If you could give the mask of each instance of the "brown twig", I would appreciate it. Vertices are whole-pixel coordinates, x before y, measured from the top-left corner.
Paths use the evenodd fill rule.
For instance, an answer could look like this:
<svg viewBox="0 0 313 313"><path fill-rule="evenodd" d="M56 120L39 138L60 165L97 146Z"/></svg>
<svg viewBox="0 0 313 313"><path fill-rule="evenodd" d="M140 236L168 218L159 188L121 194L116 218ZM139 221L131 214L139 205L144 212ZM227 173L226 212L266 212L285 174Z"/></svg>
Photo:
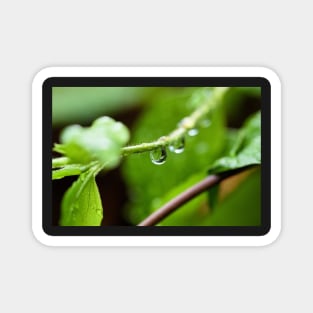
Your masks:
<svg viewBox="0 0 313 313"><path fill-rule="evenodd" d="M136 226L154 226L178 208L201 193L216 185L225 179L251 167L245 167L243 168L216 175L211 175L207 177L198 183L177 196L177 197L171 200L159 209L153 213Z"/></svg>

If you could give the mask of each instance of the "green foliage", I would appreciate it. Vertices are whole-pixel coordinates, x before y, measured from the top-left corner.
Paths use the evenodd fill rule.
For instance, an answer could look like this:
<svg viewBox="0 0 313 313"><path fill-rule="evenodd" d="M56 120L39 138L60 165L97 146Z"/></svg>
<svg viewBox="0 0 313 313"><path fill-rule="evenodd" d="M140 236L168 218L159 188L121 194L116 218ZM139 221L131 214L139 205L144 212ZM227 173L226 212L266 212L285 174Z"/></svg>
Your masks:
<svg viewBox="0 0 313 313"><path fill-rule="evenodd" d="M218 199L220 187L219 185L215 185L208 190L209 194L209 206L212 211L216 206L218 202Z"/></svg>
<svg viewBox="0 0 313 313"><path fill-rule="evenodd" d="M261 115L260 111L256 113L245 122L242 128L239 132L227 156L219 159L213 163L209 170L209 173L218 173L243 167L251 165L261 164Z"/></svg>
<svg viewBox="0 0 313 313"><path fill-rule="evenodd" d="M61 209L61 213L60 226L100 226L103 216L103 212L100 195L95 181L96 169L93 168L81 174L79 177L66 192L62 201Z"/></svg>
<svg viewBox="0 0 313 313"><path fill-rule="evenodd" d="M202 194L194 198L180 207L179 209L175 211L159 223L158 225L163 226L173 226L186 225L187 220L189 226L195 226L199 225L208 212L208 207L205 205L208 198L207 194L203 193ZM191 176L185 181L177 186L175 186L170 190L159 198L155 198L151 205L151 211L155 211L165 204L171 200L176 196L206 177L205 171Z"/></svg>
<svg viewBox="0 0 313 313"><path fill-rule="evenodd" d="M201 180L208 174L219 173L261 163L261 116L259 112L247 119L240 130L231 130L226 128L226 119L229 113L228 108L230 102L229 95L233 93L239 99L244 92L253 95L259 95L259 88L237 89L227 93L224 100L218 94L223 96L226 90L207 88L151 88L155 93L132 128L132 141L136 146L124 147L130 136L126 126L108 117L102 117L95 120L89 128L78 125L68 126L62 131L59 144L55 144L54 150L63 156L53 160L52 179L60 179L66 176L79 175L78 179L67 191L62 199L60 226L100 226L102 218L102 204L94 176L104 169L108 170L117 167L121 160L122 156L126 156L122 165L122 172L128 189L130 201L125 208L125 215L131 224L137 224L153 212L178 195ZM219 186L216 186L182 206L176 211L160 222L160 226L200 225L258 225L260 216L260 185L260 177L254 173L222 201L218 201ZM150 153L143 153L152 150L153 157L162 150L162 166L156 166L151 162ZM195 127L190 117L197 117L195 136L187 135L188 129ZM179 135L169 136L176 128ZM213 106L206 117L208 104ZM177 122L186 121L178 127ZM246 204L242 204L246 199L250 200Z"/></svg>
<svg viewBox="0 0 313 313"><path fill-rule="evenodd" d="M252 172L249 176L236 187L234 191L229 194L225 199L217 203L212 213L203 218L198 225L201 226L257 226L261 224L261 186L260 167Z"/></svg>
<svg viewBox="0 0 313 313"><path fill-rule="evenodd" d="M74 125L66 127L61 134L60 139L62 144L56 146L55 150L62 153L62 154L70 159L70 163L79 164L88 164L93 161L98 161L102 167L109 169L116 167L119 164L121 156L121 149L129 139L129 132L126 126L119 122L114 121L112 118L106 117L102 117L95 120L90 127L83 127L79 125Z"/></svg>
<svg viewBox="0 0 313 313"><path fill-rule="evenodd" d="M230 88L224 98L224 104L225 112L227 119L233 121L241 118L242 114L247 111L251 113L251 106L253 106L253 102L257 102L261 95L261 87L237 87L235 88ZM250 102L248 106L246 102L247 99L254 100Z"/></svg>
<svg viewBox="0 0 313 313"><path fill-rule="evenodd" d="M52 175L52 180L59 179L69 176L75 176L80 174L86 170L86 165L85 167L78 164L71 164L64 166L65 167L59 169L53 170Z"/></svg>
<svg viewBox="0 0 313 313"><path fill-rule="evenodd" d="M222 152L224 148L225 138L225 121L223 109L220 105L208 117L211 123L209 127L205 128L199 127L199 135L192 137L186 135L185 142L185 148L183 153L177 154L168 151L168 156L166 162L161 166L155 166L151 161L147 153L132 155L128 156L122 164L124 177L130 191L131 202L125 209L125 214L132 223L136 224L146 217L156 209L156 203L164 203L168 198L167 194L175 195L182 190L179 186L182 184L186 187L185 181L195 174L201 172L205 175L209 164L215 160ZM167 90L151 103L139 118L131 131L133 142L148 141L154 140L170 132L176 128L178 122L193 111L201 102L197 103L196 98L203 102L203 92L200 88L200 96L195 96L199 89L189 88L185 90ZM178 187L177 192L171 193L171 189ZM173 225L177 225L180 221L175 222L173 217ZM207 97L211 96L208 92Z"/></svg>
<svg viewBox="0 0 313 313"><path fill-rule="evenodd" d="M60 224L64 226L99 226L102 219L102 205L98 189L95 180L96 173L104 169L111 169L115 167L119 164L121 157L121 149L129 139L129 132L125 125L108 117L102 117L95 120L90 127L83 127L79 125L74 125L66 127L61 134L61 144L55 145L55 150L65 156L54 162L54 166L59 168L54 170L52 174L52 179L59 179L67 176L80 175L78 179L65 194L62 203Z"/></svg>
<svg viewBox="0 0 313 313"><path fill-rule="evenodd" d="M58 87L53 87L52 94L53 99L52 118L54 125L61 125L73 123L77 121L88 122L102 115L108 115L118 111L122 108L129 108L145 100L154 90L154 88L138 87Z"/></svg>

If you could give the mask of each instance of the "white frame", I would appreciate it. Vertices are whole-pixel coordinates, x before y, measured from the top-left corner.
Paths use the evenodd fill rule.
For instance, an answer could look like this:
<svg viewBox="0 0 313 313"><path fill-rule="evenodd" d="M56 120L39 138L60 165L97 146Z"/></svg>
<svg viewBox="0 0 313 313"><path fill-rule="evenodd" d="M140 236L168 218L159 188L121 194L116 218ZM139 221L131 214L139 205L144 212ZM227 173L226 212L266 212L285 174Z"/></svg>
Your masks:
<svg viewBox="0 0 313 313"><path fill-rule="evenodd" d="M277 74L268 68L260 67L49 67L38 72L34 78L32 86L32 230L37 240L43 244L50 246L262 246L270 244L278 238L281 228L281 84ZM275 125L271 130L271 230L263 236L52 236L45 233L42 227L42 84L49 77L264 77L271 83L271 125Z"/></svg>

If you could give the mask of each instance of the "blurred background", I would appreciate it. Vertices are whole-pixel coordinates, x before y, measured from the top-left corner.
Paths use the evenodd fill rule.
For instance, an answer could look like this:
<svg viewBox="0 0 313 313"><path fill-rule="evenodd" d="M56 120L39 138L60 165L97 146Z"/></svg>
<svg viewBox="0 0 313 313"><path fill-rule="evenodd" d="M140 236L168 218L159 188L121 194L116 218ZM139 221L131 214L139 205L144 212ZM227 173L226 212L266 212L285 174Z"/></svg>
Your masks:
<svg viewBox="0 0 313 313"><path fill-rule="evenodd" d="M102 225L135 225L168 201L206 176L209 166L225 153L236 137L239 128L249 116L260 109L260 87L232 87L226 94L222 104L207 117L197 136L185 138L185 148L183 154L174 154L169 151L165 164L157 166L151 162L149 153L134 154L124 158L118 168L99 174L96 178L104 209ZM53 123L53 143L58 143L60 133L65 126L72 124L90 125L97 117L106 115L124 123L131 131L130 145L154 140L171 132L182 118L189 115L199 104L200 99L195 96L202 87L175 88L169 87L53 87L52 111ZM260 224L261 201L260 172L254 169L237 175L224 181L218 191L218 201L214 210L210 207L209 194L204 193L186 204L161 222L160 225L178 225L251 226ZM53 181L53 224L58 225L62 198L65 192L77 177L69 177ZM53 152L53 157L60 156Z"/></svg>

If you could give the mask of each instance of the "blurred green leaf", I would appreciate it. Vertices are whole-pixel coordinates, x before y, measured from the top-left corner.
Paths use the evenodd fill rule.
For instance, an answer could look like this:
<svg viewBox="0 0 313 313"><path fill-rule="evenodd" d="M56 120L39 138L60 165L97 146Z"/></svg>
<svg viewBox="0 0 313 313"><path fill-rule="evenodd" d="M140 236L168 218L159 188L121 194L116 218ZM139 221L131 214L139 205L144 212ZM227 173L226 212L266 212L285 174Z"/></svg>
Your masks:
<svg viewBox="0 0 313 313"><path fill-rule="evenodd" d="M78 175L82 173L84 169L80 164L69 164L62 167L63 168L56 169L52 171L52 180L59 179L69 176L73 176Z"/></svg>
<svg viewBox="0 0 313 313"><path fill-rule="evenodd" d="M219 185L215 185L209 189L209 208L213 211L215 208L218 202L219 190Z"/></svg>
<svg viewBox="0 0 313 313"><path fill-rule="evenodd" d="M66 192L63 198L61 206L61 213L60 226L100 226L103 216L103 212L101 200L99 192L95 180L95 171L90 170L82 174L79 177Z"/></svg>
<svg viewBox="0 0 313 313"><path fill-rule="evenodd" d="M105 116L95 120L90 127L83 127L79 125L72 125L65 128L60 135L61 144L57 144L54 150L69 158L71 163L78 164L87 164L93 161L98 161L103 168L110 169L115 167L119 164L121 156L121 149L129 139L129 131L125 125L109 117Z"/></svg>
<svg viewBox="0 0 313 313"><path fill-rule="evenodd" d="M210 174L222 172L239 168L247 166L261 163L261 115L260 111L256 113L245 122L242 128L239 132L236 139L233 143L233 145L230 150L228 156L219 159L213 163L209 170Z"/></svg>
<svg viewBox="0 0 313 313"><path fill-rule="evenodd" d="M207 201L207 195L204 193L196 197L180 207L175 211L159 223L158 225L163 226L173 226L186 225L187 220L189 226L195 226L199 224L205 215L206 216L208 213L208 208L204 205ZM152 204L152 211L156 210L177 196L206 177L205 172L201 172L190 177L185 181L179 185L173 188L166 194L159 198L155 198Z"/></svg>
<svg viewBox="0 0 313 313"><path fill-rule="evenodd" d="M153 92L154 88L140 87L53 87L52 94L52 121L54 126L59 125L64 125L74 123L82 123L89 122L99 116L113 114L125 108L129 108L141 102L149 95Z"/></svg>
<svg viewBox="0 0 313 313"><path fill-rule="evenodd" d="M238 101L246 94L257 99L260 95L260 88L231 88L226 98L224 105L214 110L199 130L199 134L194 137L186 136L184 153L176 154L168 151L166 163L159 166L153 165L147 153L129 155L123 162L122 170L129 193L130 201L125 209L126 216L132 224L136 224L167 202L206 176L206 169L210 168L209 173L217 173L254 164L260 164L260 113L249 119L239 131L226 129L226 113L235 112L240 113L242 105L236 106L236 96ZM136 121L132 131L132 144L152 141L171 132L184 117L189 115L209 93L207 88L174 88L94 87L90 88L74 87L59 87L53 89L53 124L62 124L80 121L84 122L104 114L117 112L148 99L150 94L154 94L143 108L143 113ZM95 179L95 171L89 170L80 174L81 167L96 161L109 168L115 168L120 162L121 150L129 138L129 133L125 126L105 117L100 123L96 121L88 129L77 125L67 127L61 136L61 144L56 144L54 150L70 158L70 164L53 171L53 178L57 179L71 175L80 175L76 182L67 190L62 202L60 225L86 225L99 226L102 219L102 205ZM260 197L260 180L251 180L251 186L242 184L221 203L217 203L217 192L211 190L208 207L208 194L203 194L187 203L160 223L160 225L216 225L220 223L240 225L255 225L259 220L260 208L252 202ZM235 217L228 217L229 211L238 213ZM212 212L209 208L216 205L216 211ZM115 123L101 123L110 121ZM250 211L247 204L251 204Z"/></svg>
<svg viewBox="0 0 313 313"><path fill-rule="evenodd" d="M228 122L231 127L241 127L243 120L242 121L243 116L247 116L258 110L260 105L261 93L261 87L234 87L230 88L224 98L224 105L226 112Z"/></svg>
<svg viewBox="0 0 313 313"><path fill-rule="evenodd" d="M237 186L235 190L228 195L225 199L218 204L211 215L204 218L199 225L200 226L208 225L206 226L257 226L261 224L261 182L260 169L257 169L246 178L242 183Z"/></svg>
<svg viewBox="0 0 313 313"><path fill-rule="evenodd" d="M156 208L155 202L164 203L163 196L169 194L174 197L177 192L170 193L171 189L176 187L183 183L196 173L203 171L204 174L209 163L213 162L220 154L223 150L225 143L225 126L224 113L222 108L214 110L210 118L211 123L209 127L199 129L199 134L194 137L185 137L185 147L184 152L180 154L176 154L169 151L165 164L159 166L152 164L148 153L127 156L123 164L123 174L129 190L129 195L131 200L125 211L128 218L132 223L136 224L153 212ZM180 89L164 91L154 102L150 104L139 118L131 131L132 135L132 143L137 143L151 141L169 133L176 128L178 122L193 111L194 105L192 96L196 88L180 88ZM173 218L171 224L176 225ZM176 223L182 223L178 219Z"/></svg>

